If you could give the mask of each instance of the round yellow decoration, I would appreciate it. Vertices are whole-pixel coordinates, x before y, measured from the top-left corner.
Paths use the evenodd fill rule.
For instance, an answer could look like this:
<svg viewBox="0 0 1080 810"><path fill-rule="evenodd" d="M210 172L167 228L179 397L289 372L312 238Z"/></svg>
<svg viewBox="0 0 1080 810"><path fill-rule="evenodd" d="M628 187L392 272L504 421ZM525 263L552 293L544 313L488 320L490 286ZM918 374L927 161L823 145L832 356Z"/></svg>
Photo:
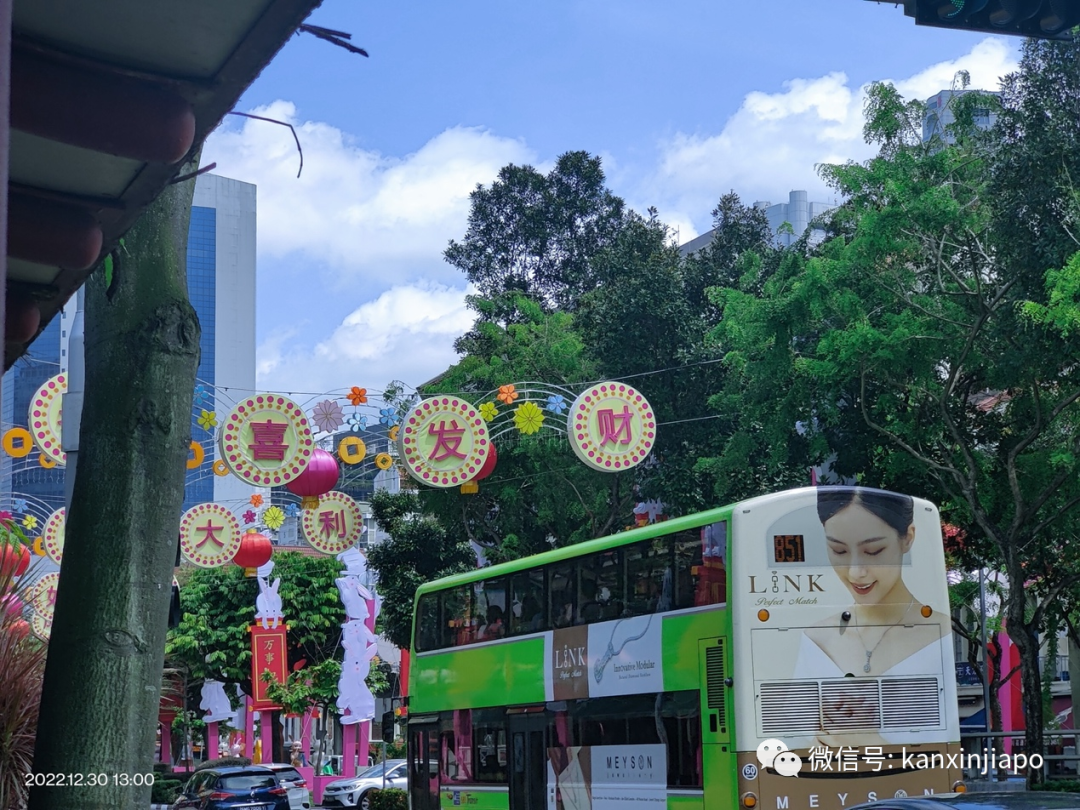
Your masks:
<svg viewBox="0 0 1080 810"><path fill-rule="evenodd" d="M33 440L29 431L24 428L18 427L10 429L3 434L2 443L3 448L6 453L14 458L22 458L30 454L33 448ZM19 446L16 446L16 441L20 442Z"/></svg>
<svg viewBox="0 0 1080 810"><path fill-rule="evenodd" d="M393 464L393 459L388 453L380 453L375 458L375 465L381 470L388 470Z"/></svg>
<svg viewBox="0 0 1080 810"><path fill-rule="evenodd" d="M45 453L40 453L39 455L38 462L41 467L47 469L51 469L56 467L57 463L54 459L47 457Z"/></svg>
<svg viewBox="0 0 1080 810"><path fill-rule="evenodd" d="M39 556L45 556L46 554L43 544L43 537L39 536L33 542L32 549L35 555Z"/></svg>
<svg viewBox="0 0 1080 810"><path fill-rule="evenodd" d="M212 468L215 475L221 477L225 476L229 474L229 469L226 463L223 460L219 459L213 463Z"/></svg>
<svg viewBox="0 0 1080 810"><path fill-rule="evenodd" d="M190 449L192 453L192 457L187 460L186 465L187 469L196 469L203 463L205 456L205 452L201 445L197 441L192 441L190 445Z"/></svg>
<svg viewBox="0 0 1080 810"><path fill-rule="evenodd" d="M395 425L390 429L388 433L388 437L390 441L397 441L400 429L400 425Z"/></svg>
<svg viewBox="0 0 1080 810"><path fill-rule="evenodd" d="M338 456L344 463L352 465L359 463L366 457L366 446L363 440L356 436L346 436L340 442L338 446Z"/></svg>

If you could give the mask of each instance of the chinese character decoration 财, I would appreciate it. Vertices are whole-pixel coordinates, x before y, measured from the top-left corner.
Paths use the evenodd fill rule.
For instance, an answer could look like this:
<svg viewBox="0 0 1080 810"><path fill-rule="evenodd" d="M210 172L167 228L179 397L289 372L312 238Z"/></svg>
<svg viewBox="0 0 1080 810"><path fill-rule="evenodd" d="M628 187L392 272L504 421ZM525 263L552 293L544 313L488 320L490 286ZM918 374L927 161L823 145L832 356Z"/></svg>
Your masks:
<svg viewBox="0 0 1080 810"><path fill-rule="evenodd" d="M462 399L448 396L438 396L421 401L404 416L398 438L399 453L409 474L419 482L433 487L446 488L460 485L474 478L482 467L490 451L490 440L487 425L477 408Z"/></svg>
<svg viewBox="0 0 1080 810"><path fill-rule="evenodd" d="M181 519L180 530L180 545L184 557L197 566L206 568L222 566L232 561L240 547L241 537L241 530L239 522L233 513L224 506L213 503L203 503L195 506L185 512Z"/></svg>
<svg viewBox="0 0 1080 810"><path fill-rule="evenodd" d="M373 578L367 567L365 557L357 549L350 549L337 556L347 567L336 581L346 613L346 622L342 625L344 654L341 676L339 680L337 707L342 714L341 724L349 725L371 720L375 712L375 699L366 683L371 663L377 652L376 639L371 627L378 615L381 601L375 592Z"/></svg>
<svg viewBox="0 0 1080 810"><path fill-rule="evenodd" d="M302 511L301 524L304 539L315 549L327 555L338 555L357 545L364 532L363 515L360 507L352 497L342 492L334 491L323 495L316 509Z"/></svg>
<svg viewBox="0 0 1080 810"><path fill-rule="evenodd" d="M300 407L290 399L276 394L261 394L243 400L234 407L223 423L219 435L221 458L232 472L246 482L259 486L277 486L286 484L301 475L309 463L314 447L310 423Z"/></svg>
<svg viewBox="0 0 1080 810"><path fill-rule="evenodd" d="M570 407L567 431L572 448L579 459L592 468L604 472L616 472L634 467L648 456L655 442L656 420L651 406L641 393L624 383L604 382L592 386L578 396Z"/></svg>

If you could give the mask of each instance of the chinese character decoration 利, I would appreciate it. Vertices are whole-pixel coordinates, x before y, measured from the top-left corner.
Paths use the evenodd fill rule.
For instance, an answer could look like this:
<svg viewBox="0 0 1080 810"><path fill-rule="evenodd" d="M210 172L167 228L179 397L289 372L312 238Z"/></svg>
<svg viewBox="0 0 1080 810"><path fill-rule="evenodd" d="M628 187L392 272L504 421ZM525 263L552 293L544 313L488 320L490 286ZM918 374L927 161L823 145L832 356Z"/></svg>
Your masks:
<svg viewBox="0 0 1080 810"><path fill-rule="evenodd" d="M239 549L241 541L241 527L235 515L226 507L215 503L203 503L193 507L182 515L180 526L180 545L184 557L197 566L209 568L229 564Z"/></svg>
<svg viewBox="0 0 1080 810"><path fill-rule="evenodd" d="M323 553L330 555L338 555L356 546L362 537L364 530L363 515L360 507L354 499L345 493L334 491L326 494L321 498L320 505L315 509L302 511L301 522L304 537L310 546Z"/></svg>
<svg viewBox="0 0 1080 810"><path fill-rule="evenodd" d="M346 614L346 622L342 625L344 656L338 687L337 707L342 714L341 724L348 725L371 720L375 713L375 699L366 682L377 649L375 636L369 625L373 626L380 610L381 600L375 592L373 576L367 568L365 556L354 547L337 556L347 566L336 582Z"/></svg>
<svg viewBox="0 0 1080 810"><path fill-rule="evenodd" d="M419 482L432 487L447 488L461 485L474 478L483 466L491 447L486 423L478 409L464 400L449 396L437 396L422 401L407 413L402 422L402 428L398 435L399 454L408 473Z"/></svg>
<svg viewBox="0 0 1080 810"><path fill-rule="evenodd" d="M286 484L299 476L306 469L314 449L311 427L308 418L297 404L288 398L274 394L260 394L243 400L235 406L223 423L219 437L221 458L232 472L246 482L259 486L277 486Z"/></svg>

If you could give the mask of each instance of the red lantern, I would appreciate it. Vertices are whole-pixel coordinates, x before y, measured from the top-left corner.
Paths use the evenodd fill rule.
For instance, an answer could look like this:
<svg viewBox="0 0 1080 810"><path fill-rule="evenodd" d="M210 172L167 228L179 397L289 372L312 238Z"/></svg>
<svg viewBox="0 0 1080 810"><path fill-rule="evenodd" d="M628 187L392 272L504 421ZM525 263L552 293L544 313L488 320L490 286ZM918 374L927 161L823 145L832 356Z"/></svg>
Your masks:
<svg viewBox="0 0 1080 810"><path fill-rule="evenodd" d="M319 498L332 490L337 484L340 475L340 471L336 458L330 453L321 449L314 449L306 469L297 477L286 484L287 489L294 494L301 496L303 509L310 510L317 508L319 504Z"/></svg>
<svg viewBox="0 0 1080 810"><path fill-rule="evenodd" d="M31 558L29 550L21 543L11 545L5 544L0 547L0 576L22 576L30 566Z"/></svg>
<svg viewBox="0 0 1080 810"><path fill-rule="evenodd" d="M483 480L493 472L497 463L497 453L495 445L492 443L489 448L489 451L482 466L477 474L472 480L477 481Z"/></svg>
<svg viewBox="0 0 1080 810"><path fill-rule="evenodd" d="M12 622L8 628L8 632L16 639L20 640L26 637L30 631L30 624L21 618Z"/></svg>
<svg viewBox="0 0 1080 810"><path fill-rule="evenodd" d="M258 568L270 560L274 549L269 538L251 529L241 537L240 547L233 559L234 563L244 568L246 576L251 577L255 576Z"/></svg>

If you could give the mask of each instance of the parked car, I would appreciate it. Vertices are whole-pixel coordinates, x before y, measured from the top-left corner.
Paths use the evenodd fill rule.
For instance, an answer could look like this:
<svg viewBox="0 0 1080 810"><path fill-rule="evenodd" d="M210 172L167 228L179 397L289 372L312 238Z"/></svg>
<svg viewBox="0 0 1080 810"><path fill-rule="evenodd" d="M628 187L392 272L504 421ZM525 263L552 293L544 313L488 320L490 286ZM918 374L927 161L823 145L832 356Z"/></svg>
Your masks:
<svg viewBox="0 0 1080 810"><path fill-rule="evenodd" d="M857 805L847 810L1080 810L1080 794L1060 792L1038 791L1012 791L1008 792L985 792L927 795L902 798L887 798L871 803Z"/></svg>
<svg viewBox="0 0 1080 810"><path fill-rule="evenodd" d="M233 810L238 807L247 810L290 810L288 790L280 784L274 772L267 767L253 765L215 768L198 771L190 778L173 806L174 810Z"/></svg>
<svg viewBox="0 0 1080 810"><path fill-rule="evenodd" d="M355 777L333 781L325 788L322 799L323 807L357 807L361 810L370 810L370 801L371 795L384 787L407 789L407 760L397 759L375 765L360 773Z"/></svg>
<svg viewBox="0 0 1080 810"><path fill-rule="evenodd" d="M290 810L310 810L311 805L309 792L304 777L293 765L285 763L264 763L263 766L274 772L279 784L287 789Z"/></svg>

